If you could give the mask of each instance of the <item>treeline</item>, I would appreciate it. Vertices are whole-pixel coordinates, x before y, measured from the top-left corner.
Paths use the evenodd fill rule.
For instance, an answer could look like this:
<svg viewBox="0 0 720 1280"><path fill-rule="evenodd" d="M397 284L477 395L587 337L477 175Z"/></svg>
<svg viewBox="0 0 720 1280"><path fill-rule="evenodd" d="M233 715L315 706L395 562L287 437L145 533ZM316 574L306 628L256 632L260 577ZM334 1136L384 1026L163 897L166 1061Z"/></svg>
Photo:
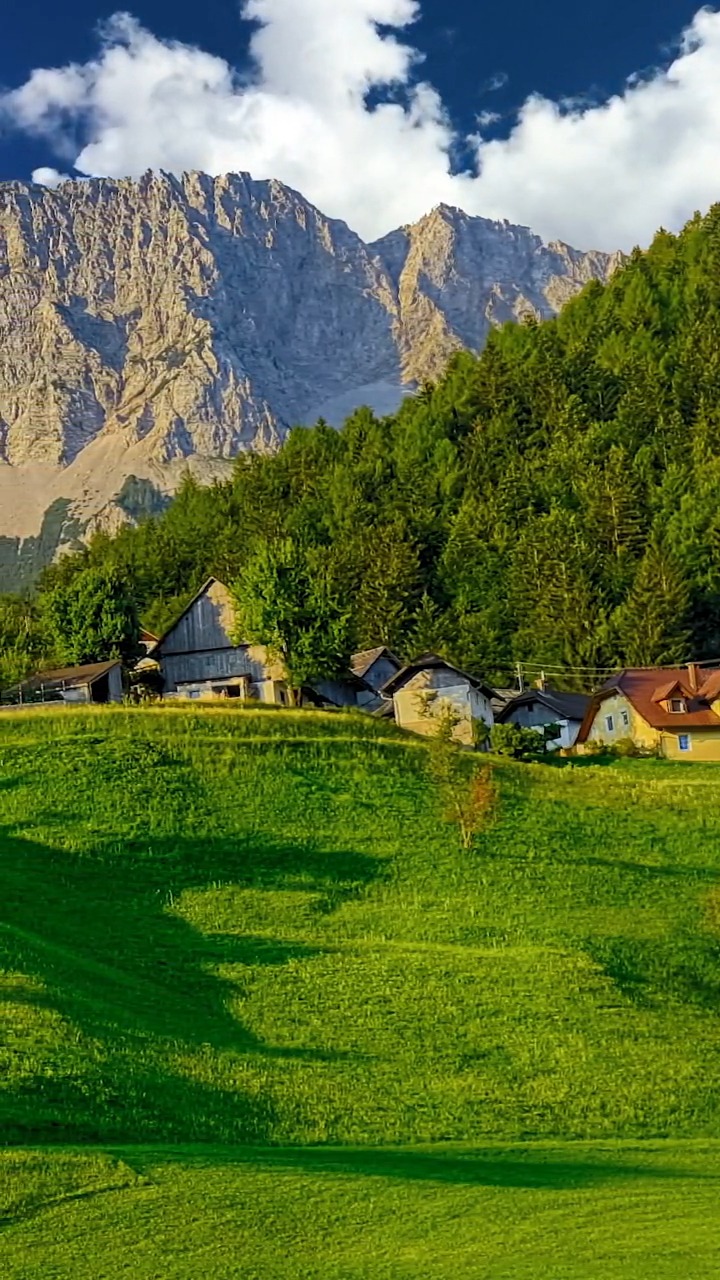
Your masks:
<svg viewBox="0 0 720 1280"><path fill-rule="evenodd" d="M354 413L339 433L323 423L294 431L276 455L241 457L230 481L206 490L188 479L166 513L111 537L96 535L88 548L45 571L35 602L5 601L0 612L0 644L35 662L33 647L86 659L99 631L78 646L65 642L82 613L81 596L93 600L109 581L126 620L139 617L152 630L162 630L209 573L239 585L242 599L294 574L295 598L306 589L308 627L314 607L335 622L333 653L386 642L404 656L432 648L491 680L506 682L517 661L554 668L592 668L715 657L720 646L720 205L706 217L696 216L678 237L661 231L647 253L636 252L608 285L592 284L552 322L508 326L492 334L482 355L457 354L443 379L407 399L395 415L379 420L367 409Z"/></svg>

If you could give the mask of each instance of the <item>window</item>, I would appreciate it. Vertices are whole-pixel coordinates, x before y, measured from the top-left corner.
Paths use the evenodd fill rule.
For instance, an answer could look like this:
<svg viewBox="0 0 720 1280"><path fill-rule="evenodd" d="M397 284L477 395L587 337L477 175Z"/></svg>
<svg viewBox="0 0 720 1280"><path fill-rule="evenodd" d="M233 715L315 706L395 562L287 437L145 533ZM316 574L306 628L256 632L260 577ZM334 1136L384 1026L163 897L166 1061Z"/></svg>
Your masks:
<svg viewBox="0 0 720 1280"><path fill-rule="evenodd" d="M674 713L684 713L686 709L685 703L683 699L671 699L670 704L670 710Z"/></svg>
<svg viewBox="0 0 720 1280"><path fill-rule="evenodd" d="M623 710L621 713L622 723L624 728L629 728L630 722L629 714L627 710Z"/></svg>
<svg viewBox="0 0 720 1280"><path fill-rule="evenodd" d="M692 744L690 735L686 734L680 734L678 739L679 749L682 752L689 752L692 748Z"/></svg>
<svg viewBox="0 0 720 1280"><path fill-rule="evenodd" d="M605 721L607 731L612 733L614 730L614 719L612 715L607 715Z"/></svg>

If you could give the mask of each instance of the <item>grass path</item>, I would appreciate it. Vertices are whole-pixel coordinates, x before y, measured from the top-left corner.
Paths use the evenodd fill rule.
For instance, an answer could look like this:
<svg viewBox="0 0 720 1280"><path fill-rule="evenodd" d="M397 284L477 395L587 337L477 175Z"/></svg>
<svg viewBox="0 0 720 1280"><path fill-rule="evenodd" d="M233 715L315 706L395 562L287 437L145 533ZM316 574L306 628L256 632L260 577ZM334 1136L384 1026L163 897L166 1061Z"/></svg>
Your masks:
<svg viewBox="0 0 720 1280"><path fill-rule="evenodd" d="M195 1280L210 1275L216 1280L489 1280L711 1280L720 1274L720 1142L488 1145L396 1149L126 1145L103 1149L38 1150L12 1154L15 1197L24 1160L27 1198L0 1222L3 1274L11 1280L50 1276L55 1280L108 1280L117 1276L141 1280ZM54 1164L67 1181L67 1190L48 1193ZM36 1199L31 1191L33 1175L39 1187ZM5 1162L0 1158L0 1190Z"/></svg>

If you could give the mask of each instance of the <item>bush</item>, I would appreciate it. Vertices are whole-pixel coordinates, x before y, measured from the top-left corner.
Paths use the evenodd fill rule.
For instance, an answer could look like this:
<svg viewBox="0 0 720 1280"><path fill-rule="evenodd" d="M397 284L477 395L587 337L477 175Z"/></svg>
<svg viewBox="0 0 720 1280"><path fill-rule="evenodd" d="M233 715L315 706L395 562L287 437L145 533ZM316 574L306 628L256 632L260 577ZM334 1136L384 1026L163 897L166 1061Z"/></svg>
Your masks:
<svg viewBox="0 0 720 1280"><path fill-rule="evenodd" d="M584 745L582 754L594 757L629 759L641 759L658 758L660 754L659 746L655 747L646 747L637 743L630 737L619 740L611 744L601 740L588 741Z"/></svg>
<svg viewBox="0 0 720 1280"><path fill-rule="evenodd" d="M490 734L491 748L496 754L514 759L525 760L545 753L546 745L545 735L540 731L511 723L494 725Z"/></svg>

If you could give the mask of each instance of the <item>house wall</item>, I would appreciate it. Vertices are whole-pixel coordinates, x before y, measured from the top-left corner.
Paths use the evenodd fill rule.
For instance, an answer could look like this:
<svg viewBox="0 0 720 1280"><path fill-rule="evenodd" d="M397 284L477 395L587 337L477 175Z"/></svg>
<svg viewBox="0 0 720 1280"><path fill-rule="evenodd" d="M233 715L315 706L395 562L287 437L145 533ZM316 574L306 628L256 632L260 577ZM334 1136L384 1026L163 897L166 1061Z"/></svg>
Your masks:
<svg viewBox="0 0 720 1280"><path fill-rule="evenodd" d="M62 701L71 704L88 704L92 702L91 690L89 685L81 685L61 690L61 695Z"/></svg>
<svg viewBox="0 0 720 1280"><path fill-rule="evenodd" d="M552 749L569 749L574 745L581 726L581 721L564 718L554 713L541 702L535 702L531 711L527 704L517 707L505 718L504 722L518 725L523 727L541 729L546 725L557 724L560 728L560 736L547 745Z"/></svg>
<svg viewBox="0 0 720 1280"><path fill-rule="evenodd" d="M490 699L481 691L476 689L471 685L469 688L469 693L471 713L475 720L483 721L490 729L494 723L494 714Z"/></svg>
<svg viewBox="0 0 720 1280"><path fill-rule="evenodd" d="M341 679L312 681L312 687L316 693L337 707L354 707L358 705L363 691L349 681L345 681ZM374 696L367 690L368 697L365 701Z"/></svg>
<svg viewBox="0 0 720 1280"><path fill-rule="evenodd" d="M432 701L426 702L419 691L406 688L394 695L395 720L400 726L415 733L425 736L433 736L437 731L437 722L449 706L462 718L455 728L453 736L459 742L469 745L473 743L473 733L468 686L458 686L443 689Z"/></svg>
<svg viewBox="0 0 720 1280"><path fill-rule="evenodd" d="M223 650L202 652L193 654L169 655L157 654L164 679L166 692L175 692L180 684L214 682L241 676L248 676L253 680L263 679L264 671L263 664L252 663L249 646L240 646Z"/></svg>
<svg viewBox="0 0 720 1280"><path fill-rule="evenodd" d="M122 668L118 666L109 671L109 702L122 702L124 695Z"/></svg>
<svg viewBox="0 0 720 1280"><path fill-rule="evenodd" d="M707 729L687 730L687 736L690 741L690 749L686 751L680 751L678 734L665 731L658 735L661 741L662 754L668 759L701 762L720 761L720 730Z"/></svg>
<svg viewBox="0 0 720 1280"><path fill-rule="evenodd" d="M234 611L230 592L220 583L213 583L194 603L167 635L161 646L163 655L192 653L198 651L233 648Z"/></svg>
<svg viewBox="0 0 720 1280"><path fill-rule="evenodd" d="M455 740L466 745L474 745L474 721L483 721L490 727L493 722L493 715L489 700L480 692L454 672L432 669L417 673L394 697L395 718L397 723L410 731L426 736L433 736L437 730L436 722L449 706L461 718L454 731Z"/></svg>
<svg viewBox="0 0 720 1280"><path fill-rule="evenodd" d="M623 740L632 739L639 747L654 748L658 741L658 734L635 710L627 698L621 694L616 694L604 700L597 711L588 736L588 742L612 745ZM613 727L608 728L607 717L612 717Z"/></svg>

